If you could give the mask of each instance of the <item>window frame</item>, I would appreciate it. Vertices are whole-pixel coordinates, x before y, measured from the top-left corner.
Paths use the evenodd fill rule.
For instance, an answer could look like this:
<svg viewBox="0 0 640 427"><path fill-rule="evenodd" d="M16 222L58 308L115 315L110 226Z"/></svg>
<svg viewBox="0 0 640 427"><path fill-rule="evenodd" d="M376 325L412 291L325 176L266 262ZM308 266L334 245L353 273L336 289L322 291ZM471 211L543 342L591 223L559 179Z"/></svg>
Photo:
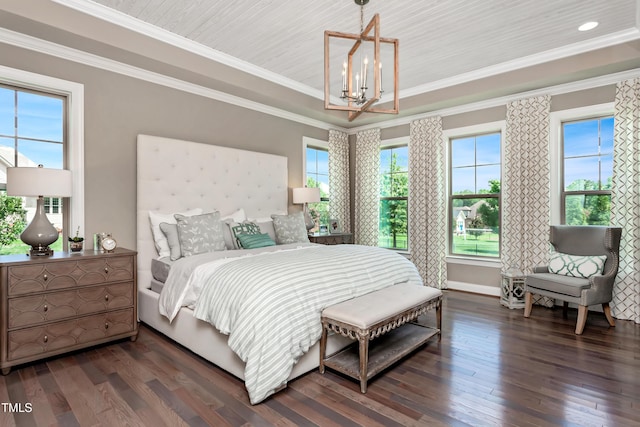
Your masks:
<svg viewBox="0 0 640 427"><path fill-rule="evenodd" d="M329 148L328 141L321 140L308 137L303 137L302 164L302 186L306 186L307 182L307 149L309 148L322 151L326 151L328 154ZM320 203L327 203L327 211L330 216L330 197L321 197ZM328 180L330 180L330 170L327 171ZM331 190L329 187L329 193Z"/></svg>
<svg viewBox="0 0 640 427"><path fill-rule="evenodd" d="M85 221L84 196L84 85L82 84L0 65L0 82L11 86L59 95L67 98L66 120L67 136L66 158L64 160L67 169L71 170L73 183L72 190L72 195L70 199L68 216L65 220L69 226L67 230L84 230ZM67 241L63 238L63 247L67 248Z"/></svg>
<svg viewBox="0 0 640 427"><path fill-rule="evenodd" d="M550 155L551 161L550 178L551 182L550 201L550 210L551 224L563 224L565 219L564 216L564 162L563 141L562 137L563 133L563 124L567 122L601 118L614 115L614 102L582 107L551 112L550 117ZM606 190L606 194L611 194L611 191Z"/></svg>
<svg viewBox="0 0 640 427"><path fill-rule="evenodd" d="M386 247L378 245L379 247L403 253L408 253L410 247L409 240L410 242L409 224L411 220L409 214L409 183L408 185L406 197L386 197L381 196L381 189L378 190L378 213L380 213L382 200L405 200L407 205L407 248ZM409 178L410 152L409 147L410 139L407 135L407 137L403 137L381 140L379 148L381 153L382 150L404 147L407 147L407 157L408 161L407 166L407 175ZM380 223L380 218L378 218L378 235L380 231L379 225ZM378 182L380 182L381 175L378 171Z"/></svg>
<svg viewBox="0 0 640 427"><path fill-rule="evenodd" d="M480 124L443 130L443 142L446 148L447 164L447 174L446 178L447 194L447 259L460 259L474 262L487 263L486 266L492 266L496 263L501 262L502 250L502 225L503 221L502 186L504 182L504 161L506 130L506 121L502 120L501 121L489 122ZM499 132L501 136L500 153L500 172L501 192L497 195L499 206L499 234L498 257L464 254L452 253L453 243L453 202L454 198L452 194L452 158L451 141L454 139L459 139L467 137L485 135ZM455 199L468 198L481 198L487 195L475 194L473 195L465 195L461 197L455 197Z"/></svg>

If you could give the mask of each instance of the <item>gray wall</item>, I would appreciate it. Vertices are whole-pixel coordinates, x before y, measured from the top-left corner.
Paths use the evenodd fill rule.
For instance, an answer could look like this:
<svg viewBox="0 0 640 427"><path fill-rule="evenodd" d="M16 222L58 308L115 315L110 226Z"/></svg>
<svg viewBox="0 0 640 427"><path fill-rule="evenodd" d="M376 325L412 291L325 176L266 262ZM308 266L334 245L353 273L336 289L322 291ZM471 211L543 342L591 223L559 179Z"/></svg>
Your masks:
<svg viewBox="0 0 640 427"><path fill-rule="evenodd" d="M112 232L121 247L135 248L136 240L136 136L141 133L214 144L280 155L288 157L289 187L302 186L302 136L327 140L327 131L151 83L7 45L0 44L0 55L2 65L84 84L85 93L85 146L85 237L101 231Z"/></svg>

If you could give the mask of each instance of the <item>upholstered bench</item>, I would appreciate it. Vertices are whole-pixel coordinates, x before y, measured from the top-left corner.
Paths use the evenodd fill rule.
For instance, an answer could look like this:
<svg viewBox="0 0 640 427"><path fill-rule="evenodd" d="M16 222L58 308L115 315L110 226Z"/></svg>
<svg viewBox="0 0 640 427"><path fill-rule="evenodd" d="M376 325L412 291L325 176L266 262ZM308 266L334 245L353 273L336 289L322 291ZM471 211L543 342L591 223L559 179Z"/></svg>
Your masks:
<svg viewBox="0 0 640 427"><path fill-rule="evenodd" d="M400 284L378 290L334 305L324 309L321 316L322 332L320 343L320 372L324 373L326 366L360 381L361 392L366 393L368 380L420 346L436 334L441 338L442 300L442 292L436 288L406 284ZM358 341L358 347L350 346L328 357L326 353L327 335L331 331ZM436 327L413 323L419 316L434 308L436 312ZM369 342L376 338L376 343L369 349Z"/></svg>

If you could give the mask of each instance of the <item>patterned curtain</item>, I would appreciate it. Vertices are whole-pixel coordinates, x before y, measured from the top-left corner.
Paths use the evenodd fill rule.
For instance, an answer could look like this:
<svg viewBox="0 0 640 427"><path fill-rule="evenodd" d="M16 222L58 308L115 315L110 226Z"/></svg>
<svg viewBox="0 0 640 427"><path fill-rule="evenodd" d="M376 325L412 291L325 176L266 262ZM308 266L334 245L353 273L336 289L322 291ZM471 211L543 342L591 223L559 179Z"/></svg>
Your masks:
<svg viewBox="0 0 640 427"><path fill-rule="evenodd" d="M623 228L620 252L620 264L613 293L612 312L615 317L640 323L640 78L619 82L616 89L614 120L614 149L611 212L611 224L619 226Z"/></svg>
<svg viewBox="0 0 640 427"><path fill-rule="evenodd" d="M350 211L350 196L349 173L349 153L348 136L346 133L335 130L330 130L328 143L329 161L329 175L330 201L329 212L331 217L339 220L344 232L351 232Z"/></svg>
<svg viewBox="0 0 640 427"><path fill-rule="evenodd" d="M425 285L441 289L446 288L447 270L446 265L447 245L447 192L446 181L447 169L446 146L443 137L441 116L412 121L410 127L409 158L409 247L412 261L416 266L422 277Z"/></svg>
<svg viewBox="0 0 640 427"><path fill-rule="evenodd" d="M356 154L355 165L355 211L354 240L356 244L378 246L379 208L379 179L380 157L380 128L357 132L355 150Z"/></svg>
<svg viewBox="0 0 640 427"><path fill-rule="evenodd" d="M503 170L503 178L501 188L503 219L501 227L503 272L512 267L516 267L529 274L534 266L544 264L548 261L549 247L550 205L550 164L549 141L550 119L550 96L541 96L515 101L507 104L507 115ZM553 305L553 300L544 301L544 305Z"/></svg>

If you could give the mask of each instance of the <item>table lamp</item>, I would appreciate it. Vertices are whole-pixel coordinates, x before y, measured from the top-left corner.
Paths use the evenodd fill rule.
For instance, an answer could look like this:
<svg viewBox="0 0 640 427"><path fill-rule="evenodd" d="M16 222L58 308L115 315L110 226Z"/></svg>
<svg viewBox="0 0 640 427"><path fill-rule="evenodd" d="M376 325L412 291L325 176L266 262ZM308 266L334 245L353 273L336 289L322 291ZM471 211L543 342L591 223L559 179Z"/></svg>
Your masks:
<svg viewBox="0 0 640 427"><path fill-rule="evenodd" d="M308 203L316 203L321 201L320 192L320 188L313 188L305 187L301 188L293 188L293 204L303 204L304 215L305 223L307 230L311 230L315 226L315 222L310 216L308 210Z"/></svg>
<svg viewBox="0 0 640 427"><path fill-rule="evenodd" d="M72 193L72 175L70 170L44 168L40 165L36 167L13 167L7 168L7 182L6 189L7 195L12 196L37 197L37 205L34 217L25 230L21 233L20 238L25 244L31 246L30 255L35 256L53 255L53 250L48 246L58 240L58 231L47 218L44 207L44 196L53 197L70 197Z"/></svg>

